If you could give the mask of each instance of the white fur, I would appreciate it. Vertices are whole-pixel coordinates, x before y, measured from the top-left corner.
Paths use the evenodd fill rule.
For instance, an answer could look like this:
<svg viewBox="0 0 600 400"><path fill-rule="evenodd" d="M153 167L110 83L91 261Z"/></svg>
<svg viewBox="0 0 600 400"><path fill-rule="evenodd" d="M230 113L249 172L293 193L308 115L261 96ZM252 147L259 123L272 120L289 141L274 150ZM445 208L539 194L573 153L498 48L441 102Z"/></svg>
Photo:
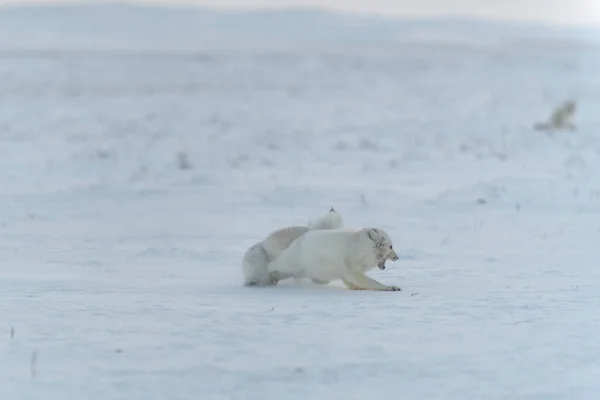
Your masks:
<svg viewBox="0 0 600 400"><path fill-rule="evenodd" d="M292 242L277 258L269 263L267 267L269 275L281 280L290 277L311 279L315 282L325 284L333 280L340 279L352 290L370 290L393 291L402 290L398 287L384 285L366 276L367 271L377 266L384 270L386 260L397 261L398 257L394 250L389 235L381 229L371 228L365 228L358 230L341 229L325 230L311 230Z"/></svg>
<svg viewBox="0 0 600 400"><path fill-rule="evenodd" d="M329 212L318 218L313 221L309 222L308 227L311 229L335 229L343 227L343 220L340 214L336 212L332 206Z"/></svg>
<svg viewBox="0 0 600 400"><path fill-rule="evenodd" d="M332 207L328 213L318 218L312 223L310 228L302 226L293 226L280 229L273 232L263 240L251 246L246 252L243 257L242 264L242 269L244 280L244 285L249 286L264 286L275 285L280 279L278 274L270 275L267 270L267 264L279 257L280 253L285 249L296 239L303 235L311 229L328 229L341 228L343 225L343 221L340 215Z"/></svg>

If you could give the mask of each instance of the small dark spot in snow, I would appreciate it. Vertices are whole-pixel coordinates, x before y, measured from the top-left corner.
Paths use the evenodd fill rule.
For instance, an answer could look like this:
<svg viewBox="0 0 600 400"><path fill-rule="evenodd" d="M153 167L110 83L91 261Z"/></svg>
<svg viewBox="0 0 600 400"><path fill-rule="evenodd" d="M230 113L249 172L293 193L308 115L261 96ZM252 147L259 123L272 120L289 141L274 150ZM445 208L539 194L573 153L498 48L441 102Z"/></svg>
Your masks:
<svg viewBox="0 0 600 400"><path fill-rule="evenodd" d="M118 348L113 351L116 353L123 353L123 350L119 348Z"/></svg>
<svg viewBox="0 0 600 400"><path fill-rule="evenodd" d="M295 369L294 367L294 372L296 373L300 373L304 372L304 369L301 367L296 367Z"/></svg>
<svg viewBox="0 0 600 400"><path fill-rule="evenodd" d="M418 292L414 292L410 294L411 297L415 296L419 294Z"/></svg>
<svg viewBox="0 0 600 400"><path fill-rule="evenodd" d="M15 330L14 327L11 326L10 335L11 339L13 339L15 334Z"/></svg>
<svg viewBox="0 0 600 400"><path fill-rule="evenodd" d="M38 351L34 350L31 356L30 363L30 374L32 378L35 378L36 376L36 372L37 356L37 352Z"/></svg>
<svg viewBox="0 0 600 400"><path fill-rule="evenodd" d="M362 207L363 205L363 207L367 205L367 201L366 196L364 193L361 193L360 196L360 202Z"/></svg>
<svg viewBox="0 0 600 400"><path fill-rule="evenodd" d="M135 181L141 179L147 175L148 173L148 168L144 165L142 165L131 175L130 180L134 180Z"/></svg>
<svg viewBox="0 0 600 400"><path fill-rule="evenodd" d="M567 158L563 163L566 167L573 167L578 168L585 167L587 164L583 157L577 154L573 154L568 157Z"/></svg>
<svg viewBox="0 0 600 400"><path fill-rule="evenodd" d="M483 198L479 198L478 200L477 198L477 203L480 204L485 204L488 202Z"/></svg>
<svg viewBox="0 0 600 400"><path fill-rule="evenodd" d="M240 155L229 161L230 166L234 167L235 168L239 168L243 166L241 165L250 161L248 160L250 160L248 156L244 154L245 155Z"/></svg>
<svg viewBox="0 0 600 400"><path fill-rule="evenodd" d="M526 320L517 321L513 322L513 325L519 325L525 323L530 323L534 321L531 319L524 319Z"/></svg>
<svg viewBox="0 0 600 400"><path fill-rule="evenodd" d="M106 159L110 158L110 152L106 150L101 149L96 151L96 157L99 159Z"/></svg>
<svg viewBox="0 0 600 400"><path fill-rule="evenodd" d="M261 165L267 167L273 167L275 164L271 161L265 158L264 157L261 161Z"/></svg>
<svg viewBox="0 0 600 400"><path fill-rule="evenodd" d="M177 165L179 169L184 170L188 170L192 168L192 166L187 153L183 152L179 152L177 155Z"/></svg>
<svg viewBox="0 0 600 400"><path fill-rule="evenodd" d="M280 146L276 143L270 142L266 144L266 148L271 151L275 151L280 150Z"/></svg>
<svg viewBox="0 0 600 400"><path fill-rule="evenodd" d="M508 159L508 156L506 154L502 153L498 153L494 155L501 161L504 162Z"/></svg>
<svg viewBox="0 0 600 400"><path fill-rule="evenodd" d="M346 143L342 141L338 141L335 145L334 148L335 150L340 151L344 151L348 150L350 146Z"/></svg>
<svg viewBox="0 0 600 400"><path fill-rule="evenodd" d="M378 150L378 146L373 142L367 139L361 139L359 143L359 146L361 149L374 151Z"/></svg>

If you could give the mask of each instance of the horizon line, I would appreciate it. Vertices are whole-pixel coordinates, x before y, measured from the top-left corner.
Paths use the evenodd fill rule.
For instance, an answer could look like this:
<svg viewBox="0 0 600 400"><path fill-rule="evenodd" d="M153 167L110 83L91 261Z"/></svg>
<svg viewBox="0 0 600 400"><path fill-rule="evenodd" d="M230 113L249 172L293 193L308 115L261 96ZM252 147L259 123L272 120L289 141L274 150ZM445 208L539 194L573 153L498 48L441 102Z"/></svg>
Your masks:
<svg viewBox="0 0 600 400"><path fill-rule="evenodd" d="M48 9L59 8L84 8L118 6L136 8L175 10L190 10L216 12L225 14L240 13L290 12L311 12L327 14L334 16L348 16L392 22L393 21L428 21L432 22L449 21L460 21L501 23L555 29L568 29L573 30L600 29L600 24L584 23L579 24L571 22L555 22L518 18L486 16L471 15L467 13L446 14L436 13L415 13L402 15L369 11L344 10L328 7L292 5L283 6L273 5L267 5L239 7L182 3L175 4L152 1L144 3L136 1L121 0L103 1L77 1L59 0L51 2L40 2L35 0L24 3L9 2L0 4L0 13L7 10L12 10L32 8L44 8Z"/></svg>

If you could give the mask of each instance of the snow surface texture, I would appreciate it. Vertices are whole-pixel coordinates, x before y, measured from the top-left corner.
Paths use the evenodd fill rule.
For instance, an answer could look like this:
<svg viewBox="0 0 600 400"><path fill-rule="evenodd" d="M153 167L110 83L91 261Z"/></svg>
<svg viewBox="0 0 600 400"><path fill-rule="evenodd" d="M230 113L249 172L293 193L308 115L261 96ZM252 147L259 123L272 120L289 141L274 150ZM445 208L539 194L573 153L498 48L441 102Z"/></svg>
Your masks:
<svg viewBox="0 0 600 400"><path fill-rule="evenodd" d="M480 48L406 45L365 50L172 54L162 56L106 53L4 54L0 66L0 159L2 254L0 273L0 312L4 334L0 339L0 398L57 400L254 399L597 399L600 394L600 139L598 52L558 48ZM391 233L401 260L369 274L381 282L401 286L403 292L355 292L338 283L323 287L307 282L282 282L274 288L244 288L241 281L241 258L247 247L278 227L302 224L334 205L349 227L377 226ZM531 128L567 97L578 100L577 132L546 135Z"/></svg>

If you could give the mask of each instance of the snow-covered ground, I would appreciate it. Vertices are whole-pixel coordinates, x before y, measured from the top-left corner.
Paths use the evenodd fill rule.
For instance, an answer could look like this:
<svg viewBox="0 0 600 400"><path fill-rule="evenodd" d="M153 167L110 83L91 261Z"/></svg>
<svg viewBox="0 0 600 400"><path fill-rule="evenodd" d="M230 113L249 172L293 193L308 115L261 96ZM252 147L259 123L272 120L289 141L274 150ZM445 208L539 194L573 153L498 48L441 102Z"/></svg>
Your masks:
<svg viewBox="0 0 600 400"><path fill-rule="evenodd" d="M598 51L559 47L483 48L403 45L388 48L175 54L63 53L1 53L0 58L0 247L0 398L17 400L346 399L464 400L469 399L599 399L600 389L600 83ZM403 292L355 292L336 284L322 288L308 283L284 282L273 288L244 288L241 283L241 257L247 247L280 226L305 223L334 205L350 227L378 226L391 233L402 260L369 274L382 282L402 286ZM548 135L531 130L533 123L546 118L553 107L569 97L578 100L577 132Z"/></svg>

